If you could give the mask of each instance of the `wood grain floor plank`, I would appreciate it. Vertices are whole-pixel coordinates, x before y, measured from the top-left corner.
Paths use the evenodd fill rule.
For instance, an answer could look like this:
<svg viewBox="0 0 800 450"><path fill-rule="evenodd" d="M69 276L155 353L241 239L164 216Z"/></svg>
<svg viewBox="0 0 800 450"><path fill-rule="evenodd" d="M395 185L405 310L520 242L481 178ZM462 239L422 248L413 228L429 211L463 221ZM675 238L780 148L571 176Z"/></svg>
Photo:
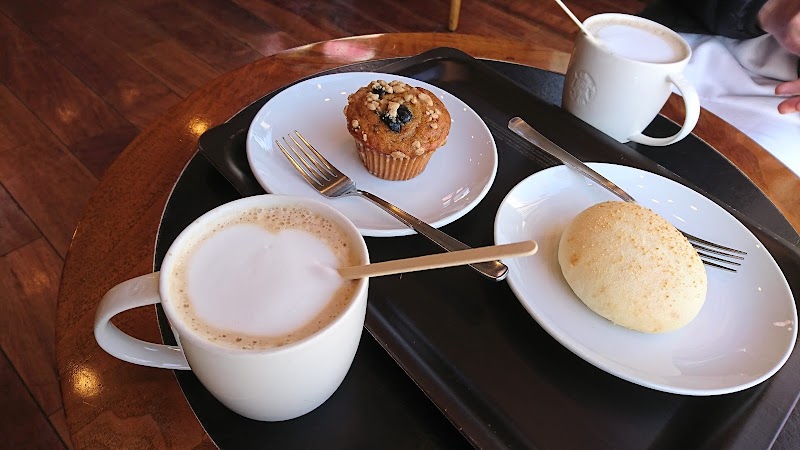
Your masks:
<svg viewBox="0 0 800 450"><path fill-rule="evenodd" d="M571 42L578 31L578 27L574 24L555 2L521 2L517 0L500 0L492 5L506 14L514 16L529 24L535 25L541 29L550 31ZM586 11L576 4L571 3L570 7L575 7L575 13L581 16L587 16Z"/></svg>
<svg viewBox="0 0 800 450"><path fill-rule="evenodd" d="M214 68L223 72L239 67L262 57L262 55L246 44L230 35L216 24L202 17L190 8L187 3L178 1L162 1L157 4L143 6L136 0L130 0L130 6L149 18L159 25L178 43Z"/></svg>
<svg viewBox="0 0 800 450"><path fill-rule="evenodd" d="M304 1L297 2L278 0L269 2L270 7L262 5L257 9L263 11L258 16L275 28L282 28L294 34L309 28L303 24L308 24L315 29L330 35L329 39L349 36L357 34L345 26L341 21L348 21L349 14L342 14L342 10L328 2L317 3ZM268 11L281 10L287 14L276 15L272 19L265 17L264 8ZM252 7L252 1L235 0L237 4L244 5L249 11ZM295 23L301 26L296 32L294 27ZM338 10L340 14L334 14Z"/></svg>
<svg viewBox="0 0 800 450"><path fill-rule="evenodd" d="M4 51L0 52L0 80L43 122L67 145L101 134L106 129L120 127L128 123L125 119L58 62L27 33L4 15L0 15L0 42Z"/></svg>
<svg viewBox="0 0 800 450"><path fill-rule="evenodd" d="M399 30L394 24L392 15L386 14L381 15L382 11L374 6L369 2L340 3L335 1L317 3L299 2L295 3L286 0L275 2L296 13L302 14L305 19L322 29L327 30L337 37L341 36L364 35L386 32L393 32ZM341 14L346 10L348 14Z"/></svg>
<svg viewBox="0 0 800 450"><path fill-rule="evenodd" d="M55 367L55 331L56 299L63 261L44 238L40 238L0 258L0 291L3 298L0 302L0 346L28 388L43 412L48 415L63 407Z"/></svg>
<svg viewBox="0 0 800 450"><path fill-rule="evenodd" d="M63 444L45 416L38 407L4 353L0 353L0 402L3 406L0 410L0 434L3 448L14 449L43 449L50 450L64 448Z"/></svg>
<svg viewBox="0 0 800 450"><path fill-rule="evenodd" d="M48 418L49 422L58 434L67 449L72 450L73 448L64 410L63 407L54 413L49 415Z"/></svg>
<svg viewBox="0 0 800 450"><path fill-rule="evenodd" d="M41 236L40 233L33 223L21 209L17 203L0 183L0 257L28 243Z"/></svg>
<svg viewBox="0 0 800 450"><path fill-rule="evenodd" d="M430 13L425 14L415 5L411 6L390 0L381 0L373 1L361 0L354 3L347 0L337 0L331 3L332 7L342 9L355 7L353 14L349 15L348 21L343 24L347 29L357 31L352 34L369 34L378 33L384 30L390 32L447 31L446 27L449 4L445 6L443 2L439 1L427 3ZM443 20L439 21L430 18L442 16ZM386 14L386 11L392 11L391 15ZM337 16L336 21L341 20Z"/></svg>
<svg viewBox="0 0 800 450"><path fill-rule="evenodd" d="M270 55L280 51L310 42L306 38L291 34L282 28L276 28L264 22L260 18L234 3L227 0L197 0L186 4L207 20L234 37L247 44L262 55ZM323 5L329 2L318 2Z"/></svg>
<svg viewBox="0 0 800 450"><path fill-rule="evenodd" d="M34 222L42 233L62 257L65 255L72 235L81 213L97 180L76 157L52 137L43 136L35 142L14 148L0 151L0 179L8 192L12 195L23 210Z"/></svg>
<svg viewBox="0 0 800 450"><path fill-rule="evenodd" d="M24 1L14 0L0 0L0 10L21 27L27 29L34 25L44 23L67 12L63 7L63 2L58 0L28 0Z"/></svg>
<svg viewBox="0 0 800 450"><path fill-rule="evenodd" d="M144 67L166 84L175 92L182 97L188 96L192 92L218 75L217 71L172 40L167 40L145 48L132 54L132 56L140 65Z"/></svg>
<svg viewBox="0 0 800 450"><path fill-rule="evenodd" d="M314 17L318 14L312 11L315 7L307 2L284 2L287 4L280 4L280 2L264 2L260 0L234 0L236 4L247 10L272 27L282 29L295 36L302 36L309 42L318 42L349 35L340 28L333 29L320 27L307 17Z"/></svg>
<svg viewBox="0 0 800 450"><path fill-rule="evenodd" d="M80 6L75 5L70 10L71 14L82 18L89 28L94 30L123 48L127 52L135 52L144 48L169 39L169 35L159 26L148 18L122 4L115 2L105 2L99 3L95 0L82 2Z"/></svg>
<svg viewBox="0 0 800 450"><path fill-rule="evenodd" d="M636 14L645 8L650 1L646 0L570 0L569 4L571 9L573 4L578 6L583 9L586 13L578 16L583 21L591 15L607 12L612 13L619 13Z"/></svg>
<svg viewBox="0 0 800 450"><path fill-rule="evenodd" d="M180 99L170 88L131 59L123 48L90 27L83 18L72 15L66 15L32 27L32 32L63 65L132 123L141 129L150 123L171 106L177 103Z"/></svg>
<svg viewBox="0 0 800 450"><path fill-rule="evenodd" d="M48 131L44 125L4 84L0 83L0 150L16 147L32 141Z"/></svg>
<svg viewBox="0 0 800 450"><path fill-rule="evenodd" d="M499 9L482 2L471 7L468 11L462 11L458 32L482 35L492 33L506 38L540 42L562 51L570 51L573 43L569 37L551 31L537 22L531 22L516 15L512 9Z"/></svg>
<svg viewBox="0 0 800 450"><path fill-rule="evenodd" d="M132 125L126 125L118 128L105 130L102 134L76 143L70 146L70 150L97 179L101 178L107 169L117 157L130 143L138 134L140 130ZM159 115L165 112L166 108L153 108L152 112Z"/></svg>

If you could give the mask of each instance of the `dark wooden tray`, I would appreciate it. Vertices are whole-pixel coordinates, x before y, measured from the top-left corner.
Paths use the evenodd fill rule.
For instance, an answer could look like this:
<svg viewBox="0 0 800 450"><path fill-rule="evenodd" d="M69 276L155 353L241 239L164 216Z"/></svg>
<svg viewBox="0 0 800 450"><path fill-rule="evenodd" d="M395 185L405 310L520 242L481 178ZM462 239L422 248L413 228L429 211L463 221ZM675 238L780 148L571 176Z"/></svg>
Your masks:
<svg viewBox="0 0 800 450"><path fill-rule="evenodd" d="M190 372L175 372L188 401L211 437L221 448L275 447L284 448L399 448L418 447L555 448L764 448L770 445L800 394L800 358L795 351L783 369L766 382L742 392L714 397L689 397L654 391L616 378L587 363L558 344L525 311L506 284L487 281L465 267L378 278L371 282L366 330L354 366L339 391L319 409L299 419L281 423L260 423L239 417L215 401ZM769 249L786 275L796 298L800 292L800 252L788 242L798 242L797 234L764 195L728 161L693 135L668 149L619 144L558 108L563 76L503 62L478 61L454 49L439 49L411 58L351 65L330 72L377 71L409 76L441 87L469 104L488 125L498 146L499 166L495 183L483 201L465 217L442 229L472 246L491 245L495 212L507 192L528 175L558 163L509 132L504 125L515 115L521 116L582 160L616 163L636 167L674 179L715 200L745 224ZM170 243L185 226L208 209L238 197L263 193L246 164L244 138L253 116L275 93L271 93L200 137L200 153L190 162L175 187L162 220L156 252L156 269ZM436 251L432 244L418 235L394 238L367 238L371 259L378 261ZM677 126L659 116L647 131L655 136L673 133ZM167 327L162 326L166 341L172 340Z"/></svg>

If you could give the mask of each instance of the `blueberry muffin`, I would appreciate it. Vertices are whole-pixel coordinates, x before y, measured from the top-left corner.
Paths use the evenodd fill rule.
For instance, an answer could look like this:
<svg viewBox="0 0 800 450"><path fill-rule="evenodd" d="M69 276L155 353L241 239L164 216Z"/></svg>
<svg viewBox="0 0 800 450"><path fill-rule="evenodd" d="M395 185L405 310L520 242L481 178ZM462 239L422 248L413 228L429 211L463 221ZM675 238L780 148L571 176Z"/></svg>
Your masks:
<svg viewBox="0 0 800 450"><path fill-rule="evenodd" d="M348 104L344 109L348 130L354 139L360 159L370 173L385 180L408 180L422 173L435 150L445 144L451 125L450 115L441 100L424 88L411 86L399 80L389 82L378 80L348 96Z"/></svg>

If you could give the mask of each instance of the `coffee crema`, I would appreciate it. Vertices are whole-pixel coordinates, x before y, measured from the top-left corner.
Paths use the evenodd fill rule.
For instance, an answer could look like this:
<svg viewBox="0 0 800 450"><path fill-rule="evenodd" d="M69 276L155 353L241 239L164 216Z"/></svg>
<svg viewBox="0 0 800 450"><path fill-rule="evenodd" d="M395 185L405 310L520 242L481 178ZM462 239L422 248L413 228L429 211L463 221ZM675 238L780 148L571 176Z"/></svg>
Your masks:
<svg viewBox="0 0 800 450"><path fill-rule="evenodd" d="M622 57L648 63L670 63L682 60L686 55L686 50L681 43L675 40L672 36L653 26L621 20L613 20L592 24L589 29L593 36L605 47L610 51Z"/></svg>
<svg viewBox="0 0 800 450"><path fill-rule="evenodd" d="M328 325L349 306L356 292L357 281L341 279L336 268L360 264L357 247L342 227L322 215L300 206L280 206L276 207L255 207L218 220L194 237L176 258L172 271L169 299L185 324L197 334L216 344L243 349L264 349L282 346L304 339Z"/></svg>

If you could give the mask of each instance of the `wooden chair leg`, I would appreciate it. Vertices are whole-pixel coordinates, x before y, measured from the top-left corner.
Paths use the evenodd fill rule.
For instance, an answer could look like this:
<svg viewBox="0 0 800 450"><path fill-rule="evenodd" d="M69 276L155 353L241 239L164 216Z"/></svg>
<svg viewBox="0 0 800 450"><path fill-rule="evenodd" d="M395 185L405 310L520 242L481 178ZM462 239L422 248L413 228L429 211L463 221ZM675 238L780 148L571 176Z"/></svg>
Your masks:
<svg viewBox="0 0 800 450"><path fill-rule="evenodd" d="M450 11L450 15L448 27L449 31L455 31L458 25L461 4L461 0L451 0Z"/></svg>

